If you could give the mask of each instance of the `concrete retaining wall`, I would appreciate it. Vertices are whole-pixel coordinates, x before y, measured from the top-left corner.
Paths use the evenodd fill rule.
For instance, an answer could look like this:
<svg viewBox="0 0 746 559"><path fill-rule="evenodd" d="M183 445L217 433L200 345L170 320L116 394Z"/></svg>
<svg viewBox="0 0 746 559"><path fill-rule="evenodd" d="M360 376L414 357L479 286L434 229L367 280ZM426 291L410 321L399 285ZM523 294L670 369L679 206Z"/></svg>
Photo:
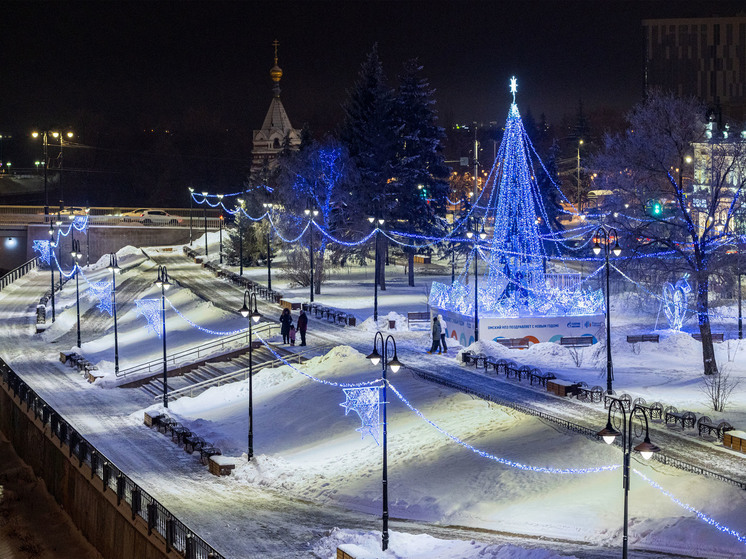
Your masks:
<svg viewBox="0 0 746 559"><path fill-rule="evenodd" d="M11 394L4 383L0 382L0 429L9 440L19 456L45 483L49 492L64 509L89 542L107 559L157 559L182 557L176 551L166 552L166 542L155 530L149 537L146 522L139 516L132 520L132 511L124 499L118 506L115 492L110 490L104 491L102 482L97 476L92 478L90 469L86 463L79 465L77 458L70 456L69 448L52 435L49 426L43 427L41 421L35 418L18 399Z"/></svg>

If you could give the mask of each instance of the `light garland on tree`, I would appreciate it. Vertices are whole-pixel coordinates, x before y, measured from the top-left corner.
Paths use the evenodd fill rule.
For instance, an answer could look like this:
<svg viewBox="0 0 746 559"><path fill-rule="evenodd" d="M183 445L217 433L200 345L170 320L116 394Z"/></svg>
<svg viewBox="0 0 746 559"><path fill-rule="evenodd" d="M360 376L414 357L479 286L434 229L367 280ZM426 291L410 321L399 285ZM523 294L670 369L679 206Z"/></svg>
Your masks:
<svg viewBox="0 0 746 559"><path fill-rule="evenodd" d="M691 288L687 281L688 273L685 276L676 282L675 286L668 282L664 284L662 292L663 308L671 329L677 331L681 330L687 311L687 294L691 292Z"/></svg>

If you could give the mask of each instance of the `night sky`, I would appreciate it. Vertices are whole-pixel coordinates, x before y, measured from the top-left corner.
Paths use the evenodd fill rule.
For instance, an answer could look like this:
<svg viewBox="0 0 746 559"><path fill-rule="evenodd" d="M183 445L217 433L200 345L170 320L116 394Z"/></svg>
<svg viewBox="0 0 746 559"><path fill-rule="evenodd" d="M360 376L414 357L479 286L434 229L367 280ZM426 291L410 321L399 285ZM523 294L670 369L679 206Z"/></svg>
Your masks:
<svg viewBox="0 0 746 559"><path fill-rule="evenodd" d="M279 63L284 72L281 97L295 128L307 122L317 131L331 130L341 117L340 107L370 47L377 41L386 72L393 83L404 59L418 56L435 91L442 123L504 121L509 106L508 79L514 74L518 79L518 107L554 121L575 112L580 98L589 111L602 106L625 110L640 99L642 88L642 18L732 15L744 10L742 2L604 1L372 2L340 2L4 2L0 24L0 133L24 134L37 126L62 126L85 118L112 126L170 127L189 110L205 111L247 133L260 126L271 97L272 40L280 40Z"/></svg>

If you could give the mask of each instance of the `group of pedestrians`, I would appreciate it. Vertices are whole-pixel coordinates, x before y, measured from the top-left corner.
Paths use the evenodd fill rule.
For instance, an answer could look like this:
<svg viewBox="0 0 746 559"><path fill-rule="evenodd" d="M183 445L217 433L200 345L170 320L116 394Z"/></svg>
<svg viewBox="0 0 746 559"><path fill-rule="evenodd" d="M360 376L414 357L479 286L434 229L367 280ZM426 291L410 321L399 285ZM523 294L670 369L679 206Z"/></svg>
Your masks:
<svg viewBox="0 0 746 559"><path fill-rule="evenodd" d="M306 346L306 334L308 322L307 316L304 310L301 309L297 322L297 329L294 324L290 309L284 308L279 319L281 326L281 332L283 339L283 344L295 345L296 337L296 333L300 334L301 341L300 346Z"/></svg>
<svg viewBox="0 0 746 559"><path fill-rule="evenodd" d="M431 354L437 351L438 354L447 353L446 337L447 325L441 313L437 317L433 317L432 328L432 344L430 349L427 353Z"/></svg>

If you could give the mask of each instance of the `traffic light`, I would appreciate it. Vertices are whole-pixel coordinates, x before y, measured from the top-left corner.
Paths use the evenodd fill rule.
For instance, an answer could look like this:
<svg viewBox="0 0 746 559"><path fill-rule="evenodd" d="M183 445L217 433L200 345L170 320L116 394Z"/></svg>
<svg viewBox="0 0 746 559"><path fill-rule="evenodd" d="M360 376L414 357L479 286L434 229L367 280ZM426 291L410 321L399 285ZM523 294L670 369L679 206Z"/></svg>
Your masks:
<svg viewBox="0 0 746 559"><path fill-rule="evenodd" d="M651 216L656 217L661 217L663 209L662 203L658 200L650 200L648 203L648 210Z"/></svg>

